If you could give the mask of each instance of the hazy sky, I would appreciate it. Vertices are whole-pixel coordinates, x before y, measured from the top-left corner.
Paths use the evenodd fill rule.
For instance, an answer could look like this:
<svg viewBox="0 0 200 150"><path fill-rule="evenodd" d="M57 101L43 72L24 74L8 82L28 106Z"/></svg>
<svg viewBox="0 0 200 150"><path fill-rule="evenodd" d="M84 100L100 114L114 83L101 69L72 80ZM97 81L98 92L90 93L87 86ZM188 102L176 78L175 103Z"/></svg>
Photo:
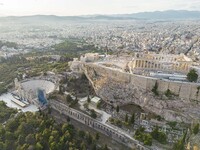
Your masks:
<svg viewBox="0 0 200 150"><path fill-rule="evenodd" d="M32 15L36 14L55 15L77 15L98 14L114 14L131 13L148 11L167 10L171 9L180 10L200 10L200 0L0 0L0 15L2 16L17 15Z"/></svg>

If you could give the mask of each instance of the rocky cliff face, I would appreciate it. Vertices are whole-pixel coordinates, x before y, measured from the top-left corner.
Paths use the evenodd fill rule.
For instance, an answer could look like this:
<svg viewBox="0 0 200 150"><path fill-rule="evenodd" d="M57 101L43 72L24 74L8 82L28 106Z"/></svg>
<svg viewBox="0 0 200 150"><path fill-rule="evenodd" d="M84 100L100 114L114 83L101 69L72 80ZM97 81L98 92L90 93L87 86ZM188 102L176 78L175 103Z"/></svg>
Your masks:
<svg viewBox="0 0 200 150"><path fill-rule="evenodd" d="M90 81L97 95L101 97L105 101L120 105L120 104L133 103L140 106L144 109L148 111L156 114L161 116L165 119L169 121L187 122L191 122L194 119L200 119L200 113L199 108L200 106L188 101L178 99L174 100L162 100L158 98L155 97L152 92L149 92L142 89L137 85L129 81L128 78L129 74L120 72L118 75L117 71L113 71L109 68L103 67L99 65L91 64L85 64L83 68L84 71L87 77Z"/></svg>

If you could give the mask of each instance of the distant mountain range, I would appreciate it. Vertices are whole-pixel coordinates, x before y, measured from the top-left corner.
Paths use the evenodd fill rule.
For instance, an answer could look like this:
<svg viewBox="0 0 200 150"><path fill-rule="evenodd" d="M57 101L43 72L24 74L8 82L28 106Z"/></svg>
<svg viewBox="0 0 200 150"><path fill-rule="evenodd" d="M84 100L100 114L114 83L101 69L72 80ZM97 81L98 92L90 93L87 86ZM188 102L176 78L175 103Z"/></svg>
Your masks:
<svg viewBox="0 0 200 150"><path fill-rule="evenodd" d="M200 20L200 11L195 11L177 10L170 10L166 11L161 11L149 12L145 12L129 14L108 15L100 15L72 16L60 16L48 15L44 15L24 16L19 16L21 17L14 16L4 17L0 17L0 21L2 20L7 21L5 20L20 21L77 21L102 20L179 20L196 19Z"/></svg>
<svg viewBox="0 0 200 150"><path fill-rule="evenodd" d="M169 10L167 11L162 11L148 12L144 12L132 14L125 15L121 15L121 17L127 17L141 19L160 19L164 20L173 19L200 19L200 11L194 11L178 10Z"/></svg>

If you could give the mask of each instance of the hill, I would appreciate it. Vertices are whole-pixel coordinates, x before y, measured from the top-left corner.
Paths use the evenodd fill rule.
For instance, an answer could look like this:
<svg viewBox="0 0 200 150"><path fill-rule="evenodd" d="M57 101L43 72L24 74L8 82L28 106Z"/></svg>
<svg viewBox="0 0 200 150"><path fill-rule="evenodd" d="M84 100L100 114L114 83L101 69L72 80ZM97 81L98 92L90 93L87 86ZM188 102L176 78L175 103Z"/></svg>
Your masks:
<svg viewBox="0 0 200 150"><path fill-rule="evenodd" d="M165 19L163 20L168 19L166 20L171 19L200 19L200 11L194 11L178 10L179 11L175 10L169 10L167 11L161 11L149 12L145 12L132 14L124 15L119 15L121 16L134 18L143 19Z"/></svg>
<svg viewBox="0 0 200 150"><path fill-rule="evenodd" d="M161 11L149 12L145 12L129 14L125 14L105 15L96 15L76 16L63 16L47 15L43 15L23 16L14 16L4 17L0 17L0 21L4 21L5 22L9 21L16 22L54 22L73 21L87 21L110 20L179 20L196 19L200 20L200 11L196 11L178 10L169 10L167 11Z"/></svg>

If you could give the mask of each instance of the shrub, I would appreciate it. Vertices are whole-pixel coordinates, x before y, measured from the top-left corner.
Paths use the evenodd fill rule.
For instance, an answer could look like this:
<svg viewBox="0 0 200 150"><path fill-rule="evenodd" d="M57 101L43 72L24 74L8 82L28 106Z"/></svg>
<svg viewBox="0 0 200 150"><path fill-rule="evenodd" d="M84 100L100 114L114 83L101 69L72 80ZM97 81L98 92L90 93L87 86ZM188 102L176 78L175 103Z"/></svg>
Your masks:
<svg viewBox="0 0 200 150"><path fill-rule="evenodd" d="M152 91L157 97L159 95L158 90L157 92L158 86L157 80L152 90Z"/></svg>
<svg viewBox="0 0 200 150"><path fill-rule="evenodd" d="M193 133L196 135L199 131L199 123L195 125L193 129Z"/></svg>
<svg viewBox="0 0 200 150"><path fill-rule="evenodd" d="M191 82L196 82L198 78L198 75L195 69L191 69L187 75L187 80Z"/></svg>
<svg viewBox="0 0 200 150"><path fill-rule="evenodd" d="M158 127L156 127L151 134L154 139L163 144L166 144L167 142L167 135L164 133L158 130Z"/></svg>
<svg viewBox="0 0 200 150"><path fill-rule="evenodd" d="M97 118L97 114L96 114L95 110L92 109L91 112L91 117L95 119Z"/></svg>
<svg viewBox="0 0 200 150"><path fill-rule="evenodd" d="M144 133L144 130L146 130L142 127L140 127L140 128L136 130L135 135L134 137L138 140L144 143L144 145L147 145L151 146L152 144L152 136L149 134Z"/></svg>

